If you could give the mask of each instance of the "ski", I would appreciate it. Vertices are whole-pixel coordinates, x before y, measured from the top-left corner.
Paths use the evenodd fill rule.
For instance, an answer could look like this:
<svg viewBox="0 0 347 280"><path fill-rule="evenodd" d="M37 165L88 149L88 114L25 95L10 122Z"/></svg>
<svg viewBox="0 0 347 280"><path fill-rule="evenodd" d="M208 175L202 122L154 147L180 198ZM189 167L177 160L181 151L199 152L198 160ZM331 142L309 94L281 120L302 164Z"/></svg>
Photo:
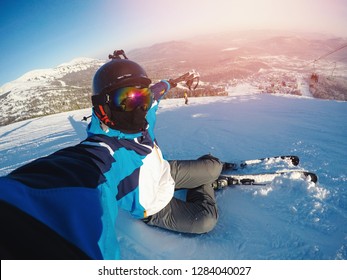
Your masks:
<svg viewBox="0 0 347 280"><path fill-rule="evenodd" d="M267 185L273 181L276 177L283 176L288 176L293 179L303 179L309 182L317 183L319 177L315 173L304 170L281 170L271 173L247 174L221 174L219 178L214 185L214 188L217 189L223 188L227 186L242 185Z"/></svg>
<svg viewBox="0 0 347 280"><path fill-rule="evenodd" d="M297 167L298 163L299 164L300 160L298 156L292 155L284 155L280 156L275 156L256 159L251 159L238 162L239 163L233 162L224 162L223 165L223 171L229 171L241 169L251 166L256 166L254 165L270 162L278 162L282 161Z"/></svg>

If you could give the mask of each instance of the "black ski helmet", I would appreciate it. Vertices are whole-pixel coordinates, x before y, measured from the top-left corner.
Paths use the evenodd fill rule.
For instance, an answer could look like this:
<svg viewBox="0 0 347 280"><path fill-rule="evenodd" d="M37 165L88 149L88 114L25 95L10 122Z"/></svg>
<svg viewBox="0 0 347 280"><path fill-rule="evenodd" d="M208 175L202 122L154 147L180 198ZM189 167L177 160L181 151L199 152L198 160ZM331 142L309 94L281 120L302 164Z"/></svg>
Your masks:
<svg viewBox="0 0 347 280"><path fill-rule="evenodd" d="M145 70L138 64L128 59L125 55L124 50L115 51L113 55L108 55L112 60L100 67L94 75L92 89L92 103L97 117L106 125L111 128L122 130L129 132L136 132L138 124L134 128L128 127L132 123L124 124L125 121L130 122L137 116L131 116L131 112L127 112L121 113L117 112L113 112L110 106L111 103L109 94L117 89L125 87L135 87L148 88L152 81L147 76ZM122 54L124 58L120 58Z"/></svg>

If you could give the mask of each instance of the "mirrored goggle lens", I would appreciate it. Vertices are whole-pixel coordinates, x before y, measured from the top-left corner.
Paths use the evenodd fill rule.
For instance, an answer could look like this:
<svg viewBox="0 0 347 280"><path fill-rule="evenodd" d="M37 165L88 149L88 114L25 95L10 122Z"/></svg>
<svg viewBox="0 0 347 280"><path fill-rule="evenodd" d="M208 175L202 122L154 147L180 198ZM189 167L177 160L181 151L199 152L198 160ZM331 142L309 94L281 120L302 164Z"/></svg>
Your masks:
<svg viewBox="0 0 347 280"><path fill-rule="evenodd" d="M112 101L114 106L118 109L122 111L132 111L139 107L144 108L142 109L147 110L151 107L152 101L152 93L150 89L146 88L125 87L118 89L111 94Z"/></svg>

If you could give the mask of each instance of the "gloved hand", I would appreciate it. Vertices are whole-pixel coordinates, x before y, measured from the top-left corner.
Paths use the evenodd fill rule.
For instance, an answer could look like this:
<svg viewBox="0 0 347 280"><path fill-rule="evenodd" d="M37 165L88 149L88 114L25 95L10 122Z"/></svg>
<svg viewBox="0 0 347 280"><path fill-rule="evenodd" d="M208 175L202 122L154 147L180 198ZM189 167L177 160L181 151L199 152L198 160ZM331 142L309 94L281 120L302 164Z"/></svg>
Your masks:
<svg viewBox="0 0 347 280"><path fill-rule="evenodd" d="M177 84L173 79L169 79L168 81L170 85L171 88L173 88L177 86Z"/></svg>

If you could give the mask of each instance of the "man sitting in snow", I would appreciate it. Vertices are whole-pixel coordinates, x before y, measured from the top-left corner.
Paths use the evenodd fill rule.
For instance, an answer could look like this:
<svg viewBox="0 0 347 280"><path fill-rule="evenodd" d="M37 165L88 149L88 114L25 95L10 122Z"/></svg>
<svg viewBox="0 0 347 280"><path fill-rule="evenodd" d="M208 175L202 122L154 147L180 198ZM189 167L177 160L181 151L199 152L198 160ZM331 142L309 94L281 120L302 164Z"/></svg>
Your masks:
<svg viewBox="0 0 347 280"><path fill-rule="evenodd" d="M218 215L212 183L218 178L222 169L222 165L219 160L209 155L201 157L197 160L183 160L166 161L163 157L154 135L154 126L159 102L172 86L177 86L173 82L165 80L150 86L151 82L143 68L136 63L127 59L123 52L124 59L119 55L111 56L112 60L101 67L94 76L92 101L93 105L92 119L88 127L88 138L76 146L63 149L21 167L0 179L1 237L0 251L1 259L116 259L120 257L115 229L116 218L119 206L128 211L135 217L150 225L180 232L193 233L205 233L213 229L217 221ZM185 201L174 198L174 190L188 189Z"/></svg>

